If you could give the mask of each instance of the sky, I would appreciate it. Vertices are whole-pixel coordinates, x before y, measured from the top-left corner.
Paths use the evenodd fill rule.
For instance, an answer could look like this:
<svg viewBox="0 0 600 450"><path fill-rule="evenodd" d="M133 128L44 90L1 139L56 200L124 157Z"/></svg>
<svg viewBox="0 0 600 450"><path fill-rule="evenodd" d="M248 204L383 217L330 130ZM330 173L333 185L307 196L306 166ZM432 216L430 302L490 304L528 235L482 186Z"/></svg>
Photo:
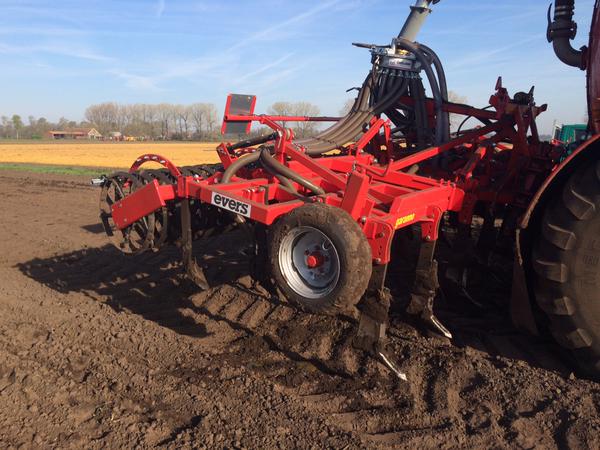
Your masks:
<svg viewBox="0 0 600 450"><path fill-rule="evenodd" d="M258 95L257 112L265 112L274 101L309 101L319 106L323 115L337 115L350 95L345 90L359 85L370 67L369 51L350 46L352 42L388 44L402 26L413 0L147 0L52 0L0 0L0 115L42 116L54 121L61 117L82 121L87 105L109 101L124 103L177 103L212 102L221 109L229 92ZM537 104L549 103L550 108L540 119L540 130L548 134L555 120L559 123L581 123L586 111L584 72L560 64L545 38L548 0L440 0L417 40L436 50L445 65L449 88L479 108L487 105L499 74L510 92L527 91L535 84ZM578 48L587 43L594 0L577 0L576 18L580 31L573 44Z"/></svg>

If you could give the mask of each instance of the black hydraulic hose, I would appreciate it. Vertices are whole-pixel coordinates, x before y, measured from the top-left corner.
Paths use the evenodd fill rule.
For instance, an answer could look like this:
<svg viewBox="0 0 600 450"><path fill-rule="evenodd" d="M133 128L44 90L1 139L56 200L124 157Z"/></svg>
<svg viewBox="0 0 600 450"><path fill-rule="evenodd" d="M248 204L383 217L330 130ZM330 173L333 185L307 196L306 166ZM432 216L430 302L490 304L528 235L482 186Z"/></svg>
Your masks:
<svg viewBox="0 0 600 450"><path fill-rule="evenodd" d="M374 65L374 69L370 71L363 85L355 103L356 109L349 114L337 124L333 126L311 139L298 142L298 144L305 146L309 154L320 154L324 152L335 148L339 145L335 138L341 133L345 133L349 130L357 130L355 133L359 132L365 120L372 116L372 109L369 104L379 78Z"/></svg>
<svg viewBox="0 0 600 450"><path fill-rule="evenodd" d="M430 57L434 66L436 70L441 93L444 101L448 101L448 96L447 81L444 70L443 65L440 59L436 53L432 49L425 45L418 43L419 47L423 50L426 55Z"/></svg>
<svg viewBox="0 0 600 450"><path fill-rule="evenodd" d="M373 89L377 79L373 80L372 72L370 73L361 90L354 105L356 108L339 122L333 126L313 138L297 142L297 144L305 146L308 154L313 155L320 154L337 147L338 145L334 139L338 134L347 132L349 129L353 130L357 128L357 124L360 131L361 124L372 114L372 110L368 106L369 100Z"/></svg>
<svg viewBox="0 0 600 450"><path fill-rule="evenodd" d="M294 186L289 179L279 174L273 174L280 182L281 185L285 187L289 191L294 193L298 193Z"/></svg>
<svg viewBox="0 0 600 450"><path fill-rule="evenodd" d="M370 118L375 115L379 115L387 109L396 101L405 87L404 80L397 77L392 77L396 79L393 89L385 95L386 96L363 115L354 118L351 125L339 131L328 137L331 143L319 146L310 147L306 152L310 155L317 155L338 147L348 142L361 132L363 127Z"/></svg>
<svg viewBox="0 0 600 450"><path fill-rule="evenodd" d="M355 122L354 127L349 129L345 134L341 135L335 136L335 142L336 146L342 145L351 140L358 134L361 132L363 127L372 116L376 116L382 113L390 107L401 95L406 87L405 79L397 76L397 72L395 70L389 78L389 82L387 90L384 97L377 102L359 122Z"/></svg>
<svg viewBox="0 0 600 450"><path fill-rule="evenodd" d="M377 80L374 80L372 72L369 72L349 113L341 120L316 136L312 138L296 141L300 145L307 146L319 140L325 140L328 135L340 128L345 127L348 121L356 115L364 112L365 107L367 107L371 93Z"/></svg>
<svg viewBox="0 0 600 450"><path fill-rule="evenodd" d="M415 109L399 102L397 102L385 112L388 117L393 121L397 128L405 128L413 124L415 120ZM407 79L407 87L410 84Z"/></svg>
<svg viewBox="0 0 600 450"><path fill-rule="evenodd" d="M346 143L359 133L366 122L373 114L371 109L353 115L343 124L344 126L332 131L332 133L325 136L319 136L312 142L305 145L307 149L307 154L312 155L318 155L334 149ZM351 136L348 138L343 138L346 136Z"/></svg>
<svg viewBox="0 0 600 450"><path fill-rule="evenodd" d="M225 171L221 180L221 183L228 183L235 174L242 168L258 161L260 156L260 152L256 151L256 152L244 156L240 158L231 164Z"/></svg>
<svg viewBox="0 0 600 450"><path fill-rule="evenodd" d="M320 187L311 182L281 163L271 156L270 149L266 148L260 151L259 159L265 168L273 173L280 175L294 181L309 190L318 195L324 195L325 191Z"/></svg>
<svg viewBox="0 0 600 450"><path fill-rule="evenodd" d="M355 105L360 104L359 100L368 101L372 106L361 114L350 114L337 126L332 127L313 139L298 143L307 147L307 154L312 155L318 155L336 148L352 139L362 131L362 127L371 116L380 114L390 108L403 93L409 81L403 78L403 84L396 84L394 89L394 79L397 72L392 71L377 78L373 86L370 98L362 97L357 98ZM449 140L449 115L443 112L441 105L447 99L448 95L446 79L441 62L435 53L426 46L419 56L430 83L437 106L437 113L436 140L440 143ZM440 80L439 85L430 65L433 64ZM431 63L425 56L425 52L431 59Z"/></svg>
<svg viewBox="0 0 600 450"><path fill-rule="evenodd" d="M443 108L443 101L440 89L431 66L424 54L420 49L418 45L404 39L397 39L396 41L397 45L413 54L420 62L427 76L432 92L436 107L436 144L439 145L443 143L446 133L444 133L445 122Z"/></svg>
<svg viewBox="0 0 600 450"><path fill-rule="evenodd" d="M385 111L385 113L392 121L396 127L395 130L397 132L404 129L411 124L407 121L406 117L394 108L392 108Z"/></svg>
<svg viewBox="0 0 600 450"><path fill-rule="evenodd" d="M578 50L573 47L570 41L575 38L577 31L577 24L573 21L575 6L575 0L555 0L554 21L551 20L551 4L548 13L548 27L547 34L548 42L552 43L556 55L565 64L585 70L587 65L585 58L586 48L585 46Z"/></svg>
<svg viewBox="0 0 600 450"><path fill-rule="evenodd" d="M387 110L397 100L391 95L386 95L389 91L398 96L402 93L402 89L406 89L407 84L393 88L388 87L389 78L393 78L394 72L389 76L388 80L380 79L377 73L379 69L378 64L374 63L370 74L365 81L350 113L336 124L313 138L300 141L296 143L307 148L307 154L314 156L334 149L344 144L360 133L367 120L374 115L378 115ZM411 9L411 13L399 35L401 39L412 42L415 38L424 21L431 11L429 7L432 3L436 3L440 0L418 0ZM443 118L440 107L437 114L438 120L436 139L444 139L440 135L444 128L443 121L447 123L448 131L444 134L449 136L449 120ZM428 65L430 81L433 90L437 85L431 75L431 69ZM422 65L428 66L423 60ZM448 97L446 92L443 98ZM385 101L381 100L384 95ZM368 105L371 108L365 109Z"/></svg>
<svg viewBox="0 0 600 450"><path fill-rule="evenodd" d="M231 178L242 168L255 162L259 161L260 157L261 150L257 150L256 152L245 156L240 158L230 165L224 173L220 183L226 183L230 182ZM275 173L273 175L277 178L285 189L292 194L297 194L297 191L294 186L289 179L282 175Z"/></svg>
<svg viewBox="0 0 600 450"><path fill-rule="evenodd" d="M425 45L419 43L419 47L423 50L426 55L430 57L435 68L442 98L445 103L449 101L448 94L447 81L445 73L442 62L438 56L432 49ZM450 141L450 122L449 113L445 112L444 114L444 120L445 122L443 132L444 130L444 142Z"/></svg>
<svg viewBox="0 0 600 450"><path fill-rule="evenodd" d="M372 96L372 100L371 104L374 105L382 98L385 93L388 81L389 74L386 69L378 78L378 84L375 95Z"/></svg>
<svg viewBox="0 0 600 450"><path fill-rule="evenodd" d="M384 99L375 106L374 111L375 115L378 115L382 113L397 102L399 98L404 92L406 88L407 83L406 78L402 77L396 77L396 80L392 82L392 84L389 90Z"/></svg>
<svg viewBox="0 0 600 450"><path fill-rule="evenodd" d="M411 97L415 100L414 121L415 127L417 134L417 142L422 145L429 145L429 131L426 126L428 118L426 109L425 108L425 99L424 88L421 79L413 79L410 83L410 91Z"/></svg>
<svg viewBox="0 0 600 450"><path fill-rule="evenodd" d="M459 136L461 131L463 127L469 119L470 119L474 116L467 116L461 123L458 128L456 132L456 135ZM489 105L485 107L484 106L483 110L487 110L493 107L492 105ZM480 118L479 120L481 120Z"/></svg>
<svg viewBox="0 0 600 450"><path fill-rule="evenodd" d="M409 81L404 79L399 83L396 71L390 71L376 78L371 89L371 96L367 95L366 84L369 79L373 80L373 76L368 77L354 105L359 107L358 112L347 116L339 123L314 138L298 142L298 144L307 147L307 155L318 155L336 148L352 139L361 132L364 125L371 116L381 114L390 108L404 92ZM440 103L447 99L447 89L446 80L442 65L437 56L431 49L423 49L419 56L429 79L438 108L438 124L436 134L436 138L440 143L449 140L449 121L448 114L444 114ZM441 81L439 85L431 68L431 63L435 68ZM365 103L373 105L366 110L360 110ZM424 54L427 50L433 62L428 61Z"/></svg>

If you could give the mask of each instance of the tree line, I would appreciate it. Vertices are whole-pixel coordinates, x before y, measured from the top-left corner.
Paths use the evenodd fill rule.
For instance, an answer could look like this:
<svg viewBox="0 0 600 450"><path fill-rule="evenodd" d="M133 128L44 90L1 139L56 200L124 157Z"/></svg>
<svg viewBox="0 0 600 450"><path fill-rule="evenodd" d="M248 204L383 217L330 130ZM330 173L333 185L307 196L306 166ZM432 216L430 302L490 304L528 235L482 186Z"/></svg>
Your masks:
<svg viewBox="0 0 600 450"><path fill-rule="evenodd" d="M117 131L130 136L142 136L150 139L203 140L216 139L221 118L215 105L210 103L197 103L186 105L164 103L160 104L120 104L111 102L93 105L86 109L85 116L87 123L91 124L102 134L106 136L111 132Z"/></svg>
<svg viewBox="0 0 600 450"><path fill-rule="evenodd" d="M29 115L27 123L18 115L0 117L0 137L7 139L42 139L52 130L65 130L71 128L95 128L105 137L110 137L111 133L117 132L127 136L141 137L153 140L220 140L220 130L221 116L216 106L210 103L196 103L187 105L163 103L159 104L120 104L113 101L89 106L85 112L85 120L78 122L62 118L57 122L50 122L45 117L37 118ZM308 102L276 102L268 108L268 113L273 115L296 116L317 116L321 113L317 106ZM312 135L318 131L318 124L313 122L284 123L284 126L293 127L296 136L303 138ZM259 125L253 123L253 134L265 132Z"/></svg>
<svg viewBox="0 0 600 450"><path fill-rule="evenodd" d="M9 139L41 139L45 137L50 130L63 130L80 126L85 126L85 123L80 123L63 118L59 119L59 121L55 123L48 121L45 117L37 118L33 116L29 116L26 123L20 115L15 114L9 117L5 116L0 116L0 138Z"/></svg>

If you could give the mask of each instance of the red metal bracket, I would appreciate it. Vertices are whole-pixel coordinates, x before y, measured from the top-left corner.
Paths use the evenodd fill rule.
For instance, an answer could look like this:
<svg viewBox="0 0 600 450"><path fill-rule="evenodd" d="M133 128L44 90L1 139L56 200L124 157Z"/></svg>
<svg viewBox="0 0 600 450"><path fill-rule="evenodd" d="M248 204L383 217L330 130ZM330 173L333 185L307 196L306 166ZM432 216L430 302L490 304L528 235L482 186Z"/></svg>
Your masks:
<svg viewBox="0 0 600 450"><path fill-rule="evenodd" d="M130 174L136 171L145 163L152 162L157 163L168 169L173 176L177 177L181 176L181 173L177 167L168 159L160 155L154 154L145 154L136 159L136 160L129 170Z"/></svg>
<svg viewBox="0 0 600 450"><path fill-rule="evenodd" d="M170 185L160 185L156 179L142 188L134 192L123 199L113 204L111 208L113 220L118 229L124 229L143 217L144 217L165 206L166 206L166 201L174 199L176 195L174 186Z"/></svg>

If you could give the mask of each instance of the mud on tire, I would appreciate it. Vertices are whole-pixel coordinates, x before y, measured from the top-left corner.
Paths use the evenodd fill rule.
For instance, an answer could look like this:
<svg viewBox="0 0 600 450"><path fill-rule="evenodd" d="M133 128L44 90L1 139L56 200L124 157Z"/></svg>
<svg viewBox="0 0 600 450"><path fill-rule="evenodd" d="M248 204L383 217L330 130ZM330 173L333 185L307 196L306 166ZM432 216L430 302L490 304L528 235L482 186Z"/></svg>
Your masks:
<svg viewBox="0 0 600 450"><path fill-rule="evenodd" d="M342 209L318 203L300 207L283 216L269 229L267 243L268 267L273 285L286 299L308 312L330 314L351 312L366 290L371 276L372 268L371 249L365 236L357 223ZM307 261L309 257L313 258L313 269Z"/></svg>
<svg viewBox="0 0 600 450"><path fill-rule="evenodd" d="M571 351L583 373L594 378L600 378L600 161L580 168L572 175L557 198L549 203L542 221L542 228L535 244L532 263L535 273L535 291L537 303L549 319L549 329L560 345Z"/></svg>

